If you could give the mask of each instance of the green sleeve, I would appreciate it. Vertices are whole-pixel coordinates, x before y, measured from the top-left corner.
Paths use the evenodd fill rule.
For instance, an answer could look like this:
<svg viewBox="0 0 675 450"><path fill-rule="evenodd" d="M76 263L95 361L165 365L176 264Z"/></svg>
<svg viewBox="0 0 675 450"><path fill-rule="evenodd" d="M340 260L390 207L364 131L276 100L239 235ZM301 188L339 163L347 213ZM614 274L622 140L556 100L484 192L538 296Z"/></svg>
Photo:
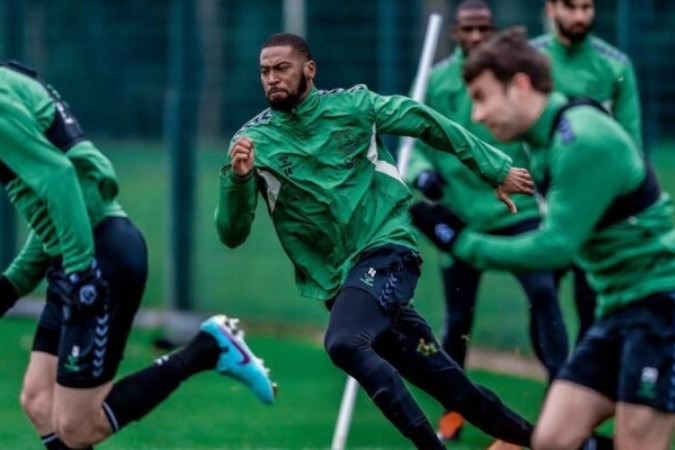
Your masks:
<svg viewBox="0 0 675 450"><path fill-rule="evenodd" d="M513 237L501 237L491 236L469 230L460 234L454 248L455 255L481 270L496 269L515 271L544 270L562 267L570 263L583 243L592 232L595 225L621 189L625 187L625 166L617 155L613 158L610 151L606 149L601 153L587 147L571 146L560 151L551 162L551 184L546 200L548 205L547 212L539 229Z"/></svg>
<svg viewBox="0 0 675 450"><path fill-rule="evenodd" d="M90 265L94 254L94 246L91 226L74 167L66 156L47 141L33 118L22 108L3 102L0 106L0 158L44 203L55 226L65 269L67 273L85 269Z"/></svg>
<svg viewBox="0 0 675 450"><path fill-rule="evenodd" d="M214 222L219 239L228 247L233 248L242 244L248 238L254 218L257 202L257 192L255 178L253 172L243 179L238 178L231 169L231 166L226 166L221 169L220 176L220 184L218 204L214 216Z"/></svg>
<svg viewBox="0 0 675 450"><path fill-rule="evenodd" d="M458 159L487 182L494 186L500 185L511 168L511 158L502 152L477 138L463 127L430 108L405 96L384 96L368 91L373 105L378 134L391 134L418 138L428 145L436 149L454 154Z"/></svg>
<svg viewBox="0 0 675 450"><path fill-rule="evenodd" d="M420 174L422 172L426 170L435 170L433 160L430 153L433 149L419 140L415 140L413 147L410 152L409 157L405 171L405 180L409 185L413 185ZM431 78L429 76L427 90L425 95L424 104L429 105L432 98L433 86ZM414 90L414 83L410 91L410 95L411 97Z"/></svg>
<svg viewBox="0 0 675 450"><path fill-rule="evenodd" d="M613 100L613 115L616 120L631 136L635 141L639 148L643 150L641 110L639 95L636 78L632 64L627 62L622 75L616 83L615 96Z"/></svg>
<svg viewBox="0 0 675 450"><path fill-rule="evenodd" d="M50 259L48 255L43 251L43 243L35 233L31 231L21 251L12 262L4 274L6 275L21 297L33 291L44 277L48 267Z"/></svg>

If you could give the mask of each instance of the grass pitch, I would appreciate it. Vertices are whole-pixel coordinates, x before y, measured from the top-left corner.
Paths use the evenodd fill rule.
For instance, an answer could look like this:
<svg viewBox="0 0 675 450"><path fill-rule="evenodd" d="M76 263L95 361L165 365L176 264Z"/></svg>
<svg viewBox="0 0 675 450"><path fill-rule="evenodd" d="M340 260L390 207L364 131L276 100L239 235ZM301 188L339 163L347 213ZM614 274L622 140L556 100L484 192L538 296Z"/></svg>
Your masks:
<svg viewBox="0 0 675 450"><path fill-rule="evenodd" d="M230 379L211 372L200 374L184 383L167 401L140 422L131 424L96 449L150 450L221 449L235 450L254 449L329 449L337 416L345 378L339 370L333 367L319 341L310 338L251 335L246 340L255 352L264 357L279 385L278 401L272 406L263 405L242 385ZM23 370L26 364L34 326L33 320L11 318L0 322L3 345L0 369L0 449L39 449L41 443L21 411L18 398ZM372 405L364 393L360 391L348 440L347 449L408 449L412 448ZM480 371L470 371L471 378L494 389L506 403L531 420L536 417L544 388L540 382ZM121 376L144 367L159 355L151 346L153 332L135 329L133 333L120 372ZM485 449L492 440L470 425L463 434L461 442L451 445L453 449ZM441 411L439 406L423 393L415 390L415 394L433 422Z"/></svg>

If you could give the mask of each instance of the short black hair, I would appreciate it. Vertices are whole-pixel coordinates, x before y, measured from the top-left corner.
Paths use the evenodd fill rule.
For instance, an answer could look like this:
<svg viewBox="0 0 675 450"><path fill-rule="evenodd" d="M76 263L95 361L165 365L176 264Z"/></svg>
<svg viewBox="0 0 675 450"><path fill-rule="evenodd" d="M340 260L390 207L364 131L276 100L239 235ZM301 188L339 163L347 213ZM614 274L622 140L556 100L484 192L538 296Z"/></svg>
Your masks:
<svg viewBox="0 0 675 450"><path fill-rule="evenodd" d="M460 12L465 11L479 11L486 10L491 13L493 13L489 5L483 0L464 0L459 3L456 9L454 17L454 22L457 23Z"/></svg>
<svg viewBox="0 0 675 450"><path fill-rule="evenodd" d="M557 3L560 1L566 5L569 6L571 5L571 1L573 0L546 0L547 3ZM593 4L594 3L596 2L593 0Z"/></svg>
<svg viewBox="0 0 675 450"><path fill-rule="evenodd" d="M284 32L282 33L278 33L271 36L266 40L262 47L263 49L265 48L279 46L287 46L298 52L308 60L312 60L311 52L305 39L298 35Z"/></svg>
<svg viewBox="0 0 675 450"><path fill-rule="evenodd" d="M487 2L483 0L464 0L457 5L457 11L470 10L481 10L485 9L489 10L491 9Z"/></svg>

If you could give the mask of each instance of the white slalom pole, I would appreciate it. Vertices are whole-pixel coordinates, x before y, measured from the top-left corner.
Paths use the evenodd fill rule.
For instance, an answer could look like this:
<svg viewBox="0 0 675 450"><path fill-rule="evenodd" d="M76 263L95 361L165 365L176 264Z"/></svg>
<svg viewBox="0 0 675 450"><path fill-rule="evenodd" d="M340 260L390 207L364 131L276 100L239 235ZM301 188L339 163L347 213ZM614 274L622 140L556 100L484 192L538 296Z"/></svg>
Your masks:
<svg viewBox="0 0 675 450"><path fill-rule="evenodd" d="M358 390L358 383L354 378L348 377L345 386L341 403L337 422L331 446L331 450L344 450L350 426L357 394Z"/></svg>
<svg viewBox="0 0 675 450"><path fill-rule="evenodd" d="M412 95L413 99L420 102L424 102L428 80L428 73L434 58L441 28L442 18L439 14L431 14L429 20L422 53L419 63ZM414 145L414 138L406 136L402 138L400 147L399 147L397 168L402 177L404 177L407 167L410 154Z"/></svg>
<svg viewBox="0 0 675 450"><path fill-rule="evenodd" d="M423 101L426 92L428 73L435 55L442 19L440 15L435 13L430 15L425 37L422 54L418 67L412 98L418 101ZM331 450L344 450L352 418L358 390L358 383L354 378L348 377L345 386L331 446ZM403 176L407 168L407 162L414 142L413 138L405 137L399 151L398 172Z"/></svg>

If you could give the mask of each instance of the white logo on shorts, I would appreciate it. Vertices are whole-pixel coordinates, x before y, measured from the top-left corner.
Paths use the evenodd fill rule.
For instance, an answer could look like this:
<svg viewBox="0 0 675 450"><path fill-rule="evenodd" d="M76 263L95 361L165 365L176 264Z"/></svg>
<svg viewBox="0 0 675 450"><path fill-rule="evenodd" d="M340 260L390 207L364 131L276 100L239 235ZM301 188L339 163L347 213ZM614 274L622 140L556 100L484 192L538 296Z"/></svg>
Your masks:
<svg viewBox="0 0 675 450"><path fill-rule="evenodd" d="M657 368L649 367L644 367L642 371L641 378L641 382L653 384L657 382L659 374L659 373Z"/></svg>

